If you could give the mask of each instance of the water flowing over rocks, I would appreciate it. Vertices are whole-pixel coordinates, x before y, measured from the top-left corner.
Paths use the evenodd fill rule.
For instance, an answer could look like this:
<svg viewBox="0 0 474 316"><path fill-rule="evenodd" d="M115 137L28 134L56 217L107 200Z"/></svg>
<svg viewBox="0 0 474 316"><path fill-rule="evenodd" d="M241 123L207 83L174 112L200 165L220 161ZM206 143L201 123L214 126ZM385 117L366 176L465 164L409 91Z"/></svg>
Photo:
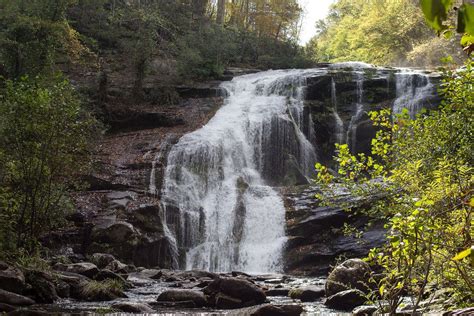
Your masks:
<svg viewBox="0 0 474 316"><path fill-rule="evenodd" d="M338 65L322 64L316 69L259 72L235 69L225 72L224 82L174 87L180 98L173 107L159 107L151 101L158 88L147 86L144 92L146 104L133 106L109 118L112 130L98 146L95 172L82 178L90 185L86 191L75 193L76 210L66 218L71 226L45 236L42 242L51 249L61 263L55 266L53 285L59 300L53 295L61 311L68 309L63 299L91 300L83 294L84 283L114 280L125 284L124 292L129 298L115 298L109 305L125 312L157 310L174 312L191 308L209 308L218 314L229 308L236 308L235 315L300 315L302 307L307 313L331 311L323 303L325 294L331 308L351 309L357 299L358 291L343 294L313 276L326 276L338 255L350 258L365 256L370 249L384 243L383 223L375 223L358 239L342 234L345 223L364 230L368 219L346 211L368 207L380 195L361 200L342 191L338 198L342 204L329 207L321 205L314 197L319 191L312 183L315 161L331 164L335 142L346 143L356 152L368 152L371 138L376 132L368 118L367 111L389 108L399 114L405 106L413 117L421 107L434 108L439 101L436 91L438 75L408 69L380 68L358 63L343 63ZM76 310L93 310L104 305L78 303ZM254 275L281 272L305 277L301 278L278 275ZM190 295L186 300L175 298L185 293ZM341 296L353 303L341 303ZM43 289L52 289L46 281ZM5 269L0 265L0 279Z"/></svg>

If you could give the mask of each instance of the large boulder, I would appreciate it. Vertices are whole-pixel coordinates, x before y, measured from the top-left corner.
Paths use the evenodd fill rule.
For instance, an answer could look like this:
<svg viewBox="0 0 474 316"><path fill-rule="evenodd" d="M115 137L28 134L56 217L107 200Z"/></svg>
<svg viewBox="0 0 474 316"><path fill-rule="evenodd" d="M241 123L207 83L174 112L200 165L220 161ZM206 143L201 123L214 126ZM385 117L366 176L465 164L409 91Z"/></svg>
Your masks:
<svg viewBox="0 0 474 316"><path fill-rule="evenodd" d="M22 272L18 269L14 267L8 265L3 262L0 266L0 289L16 293L21 294L25 288L25 278Z"/></svg>
<svg viewBox="0 0 474 316"><path fill-rule="evenodd" d="M352 289L357 289L363 292L367 291L369 287L368 286L371 270L368 264L360 259L349 259L334 268L334 269L329 275L326 284L326 295L331 296L339 292Z"/></svg>
<svg viewBox="0 0 474 316"><path fill-rule="evenodd" d="M367 300L367 299L362 291L355 289L351 290L348 290L337 293L327 298L325 305L331 308L339 310L352 310L356 307L364 304Z"/></svg>
<svg viewBox="0 0 474 316"><path fill-rule="evenodd" d="M46 272L30 270L26 272L26 279L27 283L31 285L31 289L28 291L37 303L46 303L50 304L59 299L56 289L53 282L54 282L53 278L49 274L45 273Z"/></svg>
<svg viewBox="0 0 474 316"><path fill-rule="evenodd" d="M83 275L89 278L91 278L95 276L99 271L99 270L95 264L87 262L80 262L82 263L66 264L59 263L53 266L53 268L58 271L70 272L73 273Z"/></svg>
<svg viewBox="0 0 474 316"><path fill-rule="evenodd" d="M9 305L26 306L31 305L35 303L35 301L27 297L11 292L0 289L0 303L6 304Z"/></svg>
<svg viewBox="0 0 474 316"><path fill-rule="evenodd" d="M192 302L195 307L203 307L207 305L206 298L202 292L198 291L190 290L173 289L171 290L167 290L163 292L158 296L157 301L160 302Z"/></svg>
<svg viewBox="0 0 474 316"><path fill-rule="evenodd" d="M225 277L216 279L212 282L204 289L204 293L209 296L209 302L219 308L238 308L261 304L265 302L266 296L262 289L250 282L246 280L235 278L223 278Z"/></svg>

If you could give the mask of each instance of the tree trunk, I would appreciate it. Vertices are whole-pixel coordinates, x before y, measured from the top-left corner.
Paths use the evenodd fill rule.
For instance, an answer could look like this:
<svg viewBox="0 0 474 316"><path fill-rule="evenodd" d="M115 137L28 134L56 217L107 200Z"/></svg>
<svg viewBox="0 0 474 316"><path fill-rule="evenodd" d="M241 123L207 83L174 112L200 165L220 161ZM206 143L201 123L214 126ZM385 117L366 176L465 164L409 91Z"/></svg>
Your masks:
<svg viewBox="0 0 474 316"><path fill-rule="evenodd" d="M225 20L226 6L226 0L218 0L217 16L216 20L217 24L222 25L223 25Z"/></svg>

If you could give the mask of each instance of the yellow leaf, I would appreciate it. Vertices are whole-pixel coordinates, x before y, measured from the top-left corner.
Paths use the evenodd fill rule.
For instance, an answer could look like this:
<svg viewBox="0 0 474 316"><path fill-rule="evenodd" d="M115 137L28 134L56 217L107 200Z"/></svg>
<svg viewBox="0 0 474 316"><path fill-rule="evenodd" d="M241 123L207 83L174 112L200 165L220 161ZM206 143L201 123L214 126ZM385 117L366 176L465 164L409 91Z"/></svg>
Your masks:
<svg viewBox="0 0 474 316"><path fill-rule="evenodd" d="M472 207L474 207L474 197L470 199L469 205Z"/></svg>
<svg viewBox="0 0 474 316"><path fill-rule="evenodd" d="M458 261L463 259L471 254L472 248L469 248L459 253L454 257L453 256L452 260Z"/></svg>

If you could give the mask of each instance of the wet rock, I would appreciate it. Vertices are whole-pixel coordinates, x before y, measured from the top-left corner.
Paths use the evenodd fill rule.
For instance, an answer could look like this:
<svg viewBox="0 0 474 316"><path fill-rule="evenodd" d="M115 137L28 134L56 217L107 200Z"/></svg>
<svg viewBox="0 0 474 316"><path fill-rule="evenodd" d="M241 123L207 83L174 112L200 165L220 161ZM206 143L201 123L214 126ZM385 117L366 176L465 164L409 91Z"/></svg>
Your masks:
<svg viewBox="0 0 474 316"><path fill-rule="evenodd" d="M299 288L290 290L289 295L292 299L299 299L303 302L308 302L315 301L325 295L325 291L324 288L314 286L310 286L310 287Z"/></svg>
<svg viewBox="0 0 474 316"><path fill-rule="evenodd" d="M112 280L116 280L122 282L122 284L126 284L127 283L125 279L121 276L107 269L102 269L104 270L101 270L95 275L93 279L97 281Z"/></svg>
<svg viewBox="0 0 474 316"><path fill-rule="evenodd" d="M368 281L370 276L371 270L368 264L360 259L349 259L334 268L334 269L329 275L326 284L326 295L330 296L342 291L350 289L358 289L362 291L367 291L368 287Z"/></svg>
<svg viewBox="0 0 474 316"><path fill-rule="evenodd" d="M229 296L222 293L217 293L214 297L214 302L215 300L214 306L221 309L235 309L240 308L244 306L248 306L241 300L240 299Z"/></svg>
<svg viewBox="0 0 474 316"><path fill-rule="evenodd" d="M99 269L103 269L107 266L113 261L116 260L114 256L110 254L102 253L95 253L90 256L90 261L95 264L96 264Z"/></svg>
<svg viewBox="0 0 474 316"><path fill-rule="evenodd" d="M79 274L68 272L61 272L56 274L53 276L57 279L56 284L57 284L56 289L58 293L61 297L70 297L78 299L83 299L83 292L82 294L83 287L82 285L89 281L89 278ZM63 288L63 292L59 294L58 287L58 283ZM62 296L66 294L68 296Z"/></svg>
<svg viewBox="0 0 474 316"><path fill-rule="evenodd" d="M117 260L114 260L107 265L105 269L110 270L117 273L125 273L123 274L129 273L128 268L128 266Z"/></svg>
<svg viewBox="0 0 474 316"><path fill-rule="evenodd" d="M155 311L147 304L134 303L130 303L124 302L126 303L116 303L112 305L112 308L126 313L154 313Z"/></svg>
<svg viewBox="0 0 474 316"><path fill-rule="evenodd" d="M11 305L26 306L31 305L35 303L35 301L27 297L11 292L0 289L0 303Z"/></svg>
<svg viewBox="0 0 474 316"><path fill-rule="evenodd" d="M53 278L48 274L44 272L40 271L35 271L31 270L26 272L26 279L27 283L31 285L31 290L28 291L28 294L35 299L36 303L45 303L50 304L55 302L59 297L53 282Z"/></svg>
<svg viewBox="0 0 474 316"><path fill-rule="evenodd" d="M25 309L21 308L7 314L10 316L51 316L52 314L48 312L42 310L36 309Z"/></svg>
<svg viewBox="0 0 474 316"><path fill-rule="evenodd" d="M290 289L284 288L275 288L265 291L266 296L289 296Z"/></svg>
<svg viewBox="0 0 474 316"><path fill-rule="evenodd" d="M207 305L206 299L203 293L199 291L187 290L178 290L172 289L174 290L167 290L163 292L158 296L157 301L160 302L193 302L195 307L202 307Z"/></svg>
<svg viewBox="0 0 474 316"><path fill-rule="evenodd" d="M262 289L257 286L246 280L239 279L235 278L220 278L215 280L204 289L204 293L210 297L210 302L214 302L216 304L218 297L229 297L235 300L235 301L239 300L243 303L238 307L243 307L255 305L265 302L266 296Z"/></svg>
<svg viewBox="0 0 474 316"><path fill-rule="evenodd" d="M60 298L66 298L70 297L71 293L71 288L69 284L59 279L55 279L57 280L54 280L54 283L57 294Z"/></svg>
<svg viewBox="0 0 474 316"><path fill-rule="evenodd" d="M114 118L108 122L111 127L111 131L131 131L149 129L161 127L170 127L182 125L185 123L183 119L175 116L171 116L166 113L137 111L133 111L125 111L122 113L115 113Z"/></svg>
<svg viewBox="0 0 474 316"><path fill-rule="evenodd" d="M358 306L363 305L367 300L362 291L355 289L351 290L348 290L337 293L327 298L325 305L331 308L342 310L351 310Z"/></svg>
<svg viewBox="0 0 474 316"><path fill-rule="evenodd" d="M21 294L25 287L25 278L21 270L14 267L10 266L3 262L0 266L0 289L16 293Z"/></svg>
<svg viewBox="0 0 474 316"><path fill-rule="evenodd" d="M15 310L17 308L13 306L8 304L2 303L0 303L0 313L5 313L3 312L7 313Z"/></svg>
<svg viewBox="0 0 474 316"><path fill-rule="evenodd" d="M369 305L364 305L357 307L354 310L353 308L352 315L355 316L371 316L377 311L377 307Z"/></svg>
<svg viewBox="0 0 474 316"><path fill-rule="evenodd" d="M303 311L303 307L302 307L298 305L264 305L260 307L259 307L251 312L250 315L255 316L297 316L301 315Z"/></svg>
<svg viewBox="0 0 474 316"><path fill-rule="evenodd" d="M53 266L54 270L69 272L86 276L86 277L91 278L95 276L99 271L99 270L95 264L87 262L80 262L82 263L68 264L63 264L59 263Z"/></svg>

